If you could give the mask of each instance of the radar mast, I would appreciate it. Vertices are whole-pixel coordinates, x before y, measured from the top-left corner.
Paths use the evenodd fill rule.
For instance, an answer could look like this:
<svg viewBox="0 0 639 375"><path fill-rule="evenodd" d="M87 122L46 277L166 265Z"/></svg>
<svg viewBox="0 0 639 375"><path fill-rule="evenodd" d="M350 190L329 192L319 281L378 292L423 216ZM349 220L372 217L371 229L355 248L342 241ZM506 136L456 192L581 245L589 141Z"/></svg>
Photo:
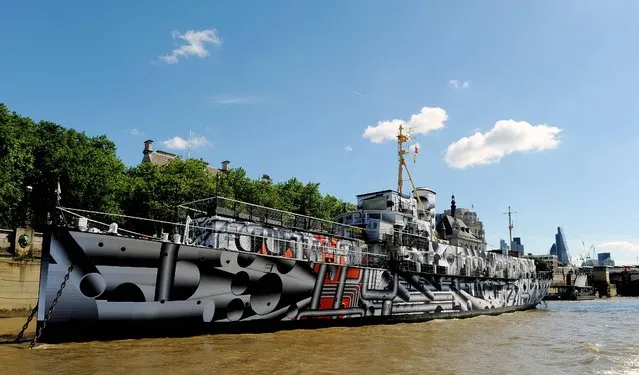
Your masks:
<svg viewBox="0 0 639 375"><path fill-rule="evenodd" d="M404 155L408 154L409 151L403 148L404 143L410 142L410 137L403 132L403 124L400 124L399 131L397 136L398 142L398 190L397 190L400 195L403 193L403 168L405 168L410 182L412 186L415 196L421 209L425 216L427 215L426 210L422 202L407 165L406 166ZM410 132L410 128L406 130L408 134Z"/></svg>

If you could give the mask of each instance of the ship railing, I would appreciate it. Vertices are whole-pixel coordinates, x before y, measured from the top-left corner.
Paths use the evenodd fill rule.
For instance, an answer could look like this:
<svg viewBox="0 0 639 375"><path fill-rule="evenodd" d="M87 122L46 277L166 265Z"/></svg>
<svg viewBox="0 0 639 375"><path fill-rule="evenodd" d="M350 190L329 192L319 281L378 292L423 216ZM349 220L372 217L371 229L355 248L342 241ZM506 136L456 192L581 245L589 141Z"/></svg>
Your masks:
<svg viewBox="0 0 639 375"><path fill-rule="evenodd" d="M388 263L388 255L367 252L356 246L338 247L330 245L328 240L323 243L317 241L313 243L271 236L243 233L234 231L216 230L204 227L191 226L195 233L199 231L209 231L213 236L192 236L186 242L195 245L227 249L235 251L252 253L314 262L318 262L352 266L377 267L386 267ZM242 241L247 244L248 249L238 249L237 242ZM208 237L208 241L199 241L197 237Z"/></svg>
<svg viewBox="0 0 639 375"><path fill-rule="evenodd" d="M553 276L551 271L536 271L536 277L537 279L546 280L552 280Z"/></svg>
<svg viewBox="0 0 639 375"><path fill-rule="evenodd" d="M220 216L260 223L270 226L292 229L346 238L363 239L365 231L361 228L323 219L254 204L218 196L217 196L179 204L178 208L185 211L192 218Z"/></svg>
<svg viewBox="0 0 639 375"><path fill-rule="evenodd" d="M183 223L89 210L61 207L57 207L63 217L63 222L82 231L112 234L117 235L124 235L135 238L175 242L195 246L220 248L232 251L255 253L277 257L352 266L375 267L386 267L388 260L385 254L372 253L364 251L356 245L364 243L353 239L348 247L335 247L330 245L330 239L323 243L319 241L311 243L289 239L223 230L215 230L214 228L195 225L191 222ZM125 229L121 224L131 224L136 222L143 222L151 225L155 228L161 228L160 233L149 234ZM250 251L237 249L236 240L241 238L248 239L250 244ZM208 232L213 236L213 242L207 242L201 234ZM274 244L274 248L269 249L268 243ZM292 254L286 251L291 248ZM99 220L94 217L104 218Z"/></svg>
<svg viewBox="0 0 639 375"><path fill-rule="evenodd" d="M391 244L395 246L400 246L413 247L419 249L429 249L429 238L406 232L400 231L392 231L391 233L383 235L383 239L385 243Z"/></svg>

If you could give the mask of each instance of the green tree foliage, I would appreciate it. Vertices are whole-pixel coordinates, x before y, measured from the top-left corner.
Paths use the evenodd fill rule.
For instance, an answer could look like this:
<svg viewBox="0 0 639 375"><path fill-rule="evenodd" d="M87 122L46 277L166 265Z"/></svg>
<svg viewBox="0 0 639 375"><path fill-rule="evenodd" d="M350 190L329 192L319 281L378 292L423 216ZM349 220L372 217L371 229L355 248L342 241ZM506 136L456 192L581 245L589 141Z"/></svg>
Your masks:
<svg viewBox="0 0 639 375"><path fill-rule="evenodd" d="M127 180L127 188L121 203L123 212L127 215L165 221L175 221L177 213L176 205L215 195L215 180L202 161L190 159L186 160L175 159L166 165L162 166L149 163L143 163L136 167L131 168L126 172ZM130 222L128 226L135 230L150 234L159 233L163 226L148 222L144 224L137 222Z"/></svg>
<svg viewBox="0 0 639 375"><path fill-rule="evenodd" d="M113 212L119 212L121 195L125 188L125 166L116 155L116 145L104 136L89 137L83 133L79 133L72 129L66 129L51 122L40 122L36 128L36 136L38 140L34 146L34 167L30 175L30 179L34 189L34 202L37 207L42 207L50 200L51 192L55 190L58 177L62 188L62 195L65 206L94 210Z"/></svg>
<svg viewBox="0 0 639 375"><path fill-rule="evenodd" d="M104 136L92 137L50 122L42 122L36 123L30 119L8 111L7 107L0 103L0 226L11 227L21 224L24 216L26 204L30 204L36 223L42 223L52 202L58 179L63 187L62 195L66 206L86 209L116 212L120 210L120 196L125 186L125 167L116 155L116 146ZM29 203L23 199L26 185L30 185L34 188Z"/></svg>
<svg viewBox="0 0 639 375"><path fill-rule="evenodd" d="M23 197L27 184L25 180L27 175L33 166L33 154L31 150L31 143L34 139L35 123L31 120L10 112L4 104L0 103L0 226L12 226L21 221L24 208L20 208L23 202Z"/></svg>
<svg viewBox="0 0 639 375"><path fill-rule="evenodd" d="M177 205L183 203L216 195L329 220L346 209L353 210L354 206L329 195L323 195L319 189L319 183L304 183L295 178L274 184L250 178L244 169L236 168L217 174L211 173L203 161L177 158L163 166L146 163L127 169L116 155L116 147L105 135L92 137L50 122L43 121L38 123L10 111L0 102L0 225L6 227L20 226L25 210L24 192L27 185L33 186L31 205L38 222L42 223L55 196L54 192L59 179L62 190L62 202L64 206L172 222L177 219ZM150 234L159 233L163 228L158 224L130 220L121 224L131 229ZM109 222L114 219L102 217L103 222Z"/></svg>

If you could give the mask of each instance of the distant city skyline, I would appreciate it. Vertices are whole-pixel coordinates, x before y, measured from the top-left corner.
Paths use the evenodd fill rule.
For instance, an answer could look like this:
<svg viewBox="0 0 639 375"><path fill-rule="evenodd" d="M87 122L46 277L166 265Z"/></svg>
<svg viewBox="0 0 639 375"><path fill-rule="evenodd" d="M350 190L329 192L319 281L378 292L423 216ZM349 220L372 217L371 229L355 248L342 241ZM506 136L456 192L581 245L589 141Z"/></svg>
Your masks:
<svg viewBox="0 0 639 375"><path fill-rule="evenodd" d="M544 1L513 5L502 1L456 3L442 2L303 2L253 2L247 4L193 0L187 6L178 2L90 2L73 0L61 3L7 2L0 17L0 31L8 58L0 59L0 101L16 112L34 119L51 121L94 135L105 134L118 146L118 154L128 167L140 163L140 143L149 138L166 151L203 159L216 167L225 159L255 179L267 173L275 183L294 177L306 182L319 182L321 191L352 202L358 193L395 188L397 178L395 132L402 121L411 132L411 147L420 149L415 161L409 160L414 183L431 188L438 193L437 212L443 212L454 193L460 207L474 207L485 227L485 241L495 250L508 234L507 206L515 211L513 236L523 239L527 253L547 254L557 227L565 228L567 246L576 256L583 240L600 252L609 252L618 264L635 264L639 255L639 201L633 196L639 185L639 174L628 172L628 166L639 165L639 114L635 90L639 83L639 50L630 47L638 30L639 2L608 2ZM610 225L609 215L623 198L625 218Z"/></svg>
<svg viewBox="0 0 639 375"><path fill-rule="evenodd" d="M513 245L511 250L517 252L521 258L525 253L525 248L520 237L514 237L513 240Z"/></svg>
<svg viewBox="0 0 639 375"><path fill-rule="evenodd" d="M555 243L552 244L550 252L551 255L555 255L558 257L558 261L562 263L567 264L573 263L573 259L571 257L566 240L562 227L557 227L557 232L555 235Z"/></svg>
<svg viewBox="0 0 639 375"><path fill-rule="evenodd" d="M503 254L506 254L508 252L509 248L509 246L504 239L500 239L500 247L499 247Z"/></svg>

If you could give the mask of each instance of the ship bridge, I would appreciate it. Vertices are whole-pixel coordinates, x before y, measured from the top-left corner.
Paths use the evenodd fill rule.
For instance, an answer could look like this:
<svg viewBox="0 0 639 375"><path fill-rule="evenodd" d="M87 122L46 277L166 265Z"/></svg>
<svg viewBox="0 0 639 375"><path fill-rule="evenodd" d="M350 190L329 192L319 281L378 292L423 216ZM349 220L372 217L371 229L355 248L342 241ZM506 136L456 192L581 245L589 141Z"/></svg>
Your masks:
<svg viewBox="0 0 639 375"><path fill-rule="evenodd" d="M334 220L345 225L365 228L367 241L372 243L384 241L398 232L431 238L434 225L435 194L432 190L425 188L420 188L415 190L411 196L390 189L357 195L357 211L350 212L339 215Z"/></svg>

